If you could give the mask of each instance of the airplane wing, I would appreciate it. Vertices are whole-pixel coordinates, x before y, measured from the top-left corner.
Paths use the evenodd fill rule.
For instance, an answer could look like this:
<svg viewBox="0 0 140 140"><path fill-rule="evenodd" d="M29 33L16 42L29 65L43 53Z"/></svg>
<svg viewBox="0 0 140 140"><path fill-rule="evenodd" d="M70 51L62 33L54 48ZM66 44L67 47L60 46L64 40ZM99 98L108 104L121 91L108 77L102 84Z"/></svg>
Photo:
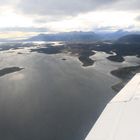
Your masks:
<svg viewBox="0 0 140 140"><path fill-rule="evenodd" d="M111 100L108 104L99 118L93 127L85 140L140 140L140 74L136 74L132 80L116 95L116 97Z"/></svg>

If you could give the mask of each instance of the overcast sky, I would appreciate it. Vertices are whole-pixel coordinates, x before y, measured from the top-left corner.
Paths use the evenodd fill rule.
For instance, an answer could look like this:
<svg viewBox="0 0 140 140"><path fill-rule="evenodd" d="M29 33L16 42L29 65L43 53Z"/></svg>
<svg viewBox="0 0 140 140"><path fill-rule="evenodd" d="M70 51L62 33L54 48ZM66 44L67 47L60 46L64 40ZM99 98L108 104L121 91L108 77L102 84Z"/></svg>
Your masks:
<svg viewBox="0 0 140 140"><path fill-rule="evenodd" d="M130 30L140 30L140 0L0 0L0 32L27 32L25 33L32 32L52 32L77 31L113 31L121 29Z"/></svg>

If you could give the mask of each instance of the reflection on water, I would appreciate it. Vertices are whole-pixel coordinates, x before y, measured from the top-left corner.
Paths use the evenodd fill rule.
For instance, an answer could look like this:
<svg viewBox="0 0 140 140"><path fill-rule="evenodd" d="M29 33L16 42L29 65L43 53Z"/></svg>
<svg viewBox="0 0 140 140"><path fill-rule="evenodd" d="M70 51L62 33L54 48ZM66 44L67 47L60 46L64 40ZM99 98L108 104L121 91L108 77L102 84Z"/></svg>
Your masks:
<svg viewBox="0 0 140 140"><path fill-rule="evenodd" d="M112 78L105 75L102 75L96 71L92 69L83 69L77 60L77 59L63 55L50 55L31 53L33 54L27 55L21 54L23 55L11 54L7 54L7 57L3 54L0 55L2 67L9 65L10 66L15 65L24 67L25 69L16 73L12 73L5 76L0 79L0 110L1 114L0 119L0 138L4 140L14 139L15 140L47 140L83 140L107 102L114 96L114 92L112 90L109 85L114 81ZM62 57L68 60L66 62L62 61Z"/></svg>
<svg viewBox="0 0 140 140"><path fill-rule="evenodd" d="M109 63L111 62L108 60L104 61L100 59L99 60L94 67L83 68L76 57L69 55L63 53L57 54L48 55L44 53L36 53L30 52L30 54L22 53L22 48L24 51L24 47L19 49L15 50L15 52L21 52L20 54L14 53L1 53L0 58L1 62L0 67L5 68L15 66L20 66L26 69L20 71L16 71L16 73L10 73L0 78L0 139L5 140L75 140L84 140L84 139L105 106L108 102L115 94L111 87L114 84L119 81L119 80L112 76L107 73L105 69L111 64L111 68L115 67L122 64ZM86 54L88 58L91 54L87 52ZM76 54L78 50L75 48L74 53ZM39 48L41 46L35 46L35 49ZM80 53L82 55L82 48ZM100 65L105 63L105 65Z"/></svg>
<svg viewBox="0 0 140 140"><path fill-rule="evenodd" d="M23 80L25 78L24 74L19 73L17 74L16 74L9 76L9 80Z"/></svg>

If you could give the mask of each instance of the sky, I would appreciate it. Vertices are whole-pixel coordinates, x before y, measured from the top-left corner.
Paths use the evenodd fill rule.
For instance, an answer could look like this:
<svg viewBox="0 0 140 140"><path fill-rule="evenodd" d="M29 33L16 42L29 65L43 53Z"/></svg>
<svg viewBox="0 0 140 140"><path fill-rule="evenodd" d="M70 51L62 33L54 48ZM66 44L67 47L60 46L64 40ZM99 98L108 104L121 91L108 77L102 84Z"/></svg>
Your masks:
<svg viewBox="0 0 140 140"><path fill-rule="evenodd" d="M54 33L58 32L81 31L85 31L106 32L116 31L121 29L131 31L140 31L140 0L82 0L0 0L0 38L11 37L22 37L40 33Z"/></svg>

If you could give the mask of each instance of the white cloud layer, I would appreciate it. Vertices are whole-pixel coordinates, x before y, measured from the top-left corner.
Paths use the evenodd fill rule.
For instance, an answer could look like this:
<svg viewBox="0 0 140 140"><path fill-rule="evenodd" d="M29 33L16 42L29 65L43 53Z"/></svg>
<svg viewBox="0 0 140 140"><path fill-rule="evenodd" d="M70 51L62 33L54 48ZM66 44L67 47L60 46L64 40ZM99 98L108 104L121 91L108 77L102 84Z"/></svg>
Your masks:
<svg viewBox="0 0 140 140"><path fill-rule="evenodd" d="M100 0L23 0L19 2L18 7L22 12L29 14L49 15L73 15L81 13L89 12L91 11L108 9L125 10L139 10L140 8L140 1L138 0Z"/></svg>
<svg viewBox="0 0 140 140"><path fill-rule="evenodd" d="M0 29L3 31L9 30L12 31L23 31L27 32L29 31L42 32L51 31L55 32L64 31L83 30L87 31L88 30L105 30L129 29L140 30L139 14L140 12L140 1L138 0L82 0L0 0Z"/></svg>

